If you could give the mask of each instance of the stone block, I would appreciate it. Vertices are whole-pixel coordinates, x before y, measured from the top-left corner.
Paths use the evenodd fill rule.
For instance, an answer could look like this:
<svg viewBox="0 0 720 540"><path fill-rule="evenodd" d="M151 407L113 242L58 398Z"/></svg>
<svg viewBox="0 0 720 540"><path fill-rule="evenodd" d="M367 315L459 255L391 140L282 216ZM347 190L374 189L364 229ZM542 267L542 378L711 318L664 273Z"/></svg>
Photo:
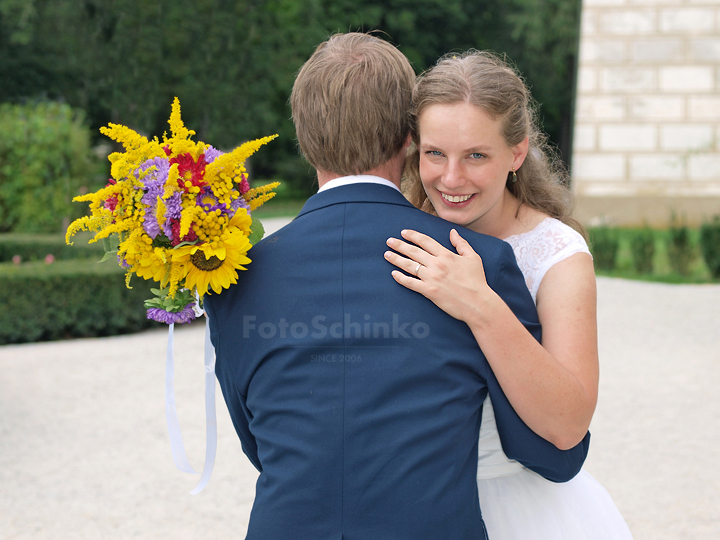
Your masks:
<svg viewBox="0 0 720 540"><path fill-rule="evenodd" d="M714 87L714 75L713 68L709 66L676 66L672 67L662 67L659 71L659 86L661 91L672 92L704 92L711 91Z"/></svg>
<svg viewBox="0 0 720 540"><path fill-rule="evenodd" d="M691 97L689 101L689 114L691 119L703 121L720 120L720 97L709 97Z"/></svg>
<svg viewBox="0 0 720 540"><path fill-rule="evenodd" d="M657 19L655 10L649 9L625 9L623 10L613 10L603 11L599 16L600 22L598 30L607 34L632 36L653 34L656 30Z"/></svg>
<svg viewBox="0 0 720 540"><path fill-rule="evenodd" d="M663 33L673 33L694 34L712 32L715 24L714 18L715 14L713 8L696 8L684 7L679 9L662 9L660 13L660 31Z"/></svg>
<svg viewBox="0 0 720 540"><path fill-rule="evenodd" d="M620 97L607 97L585 96L580 95L577 100L576 115L579 120L589 121L596 120L620 120L625 118L625 108L624 99Z"/></svg>
<svg viewBox="0 0 720 540"><path fill-rule="evenodd" d="M678 120L683 118L685 113L684 100L680 97L637 96L629 98L629 104L630 118L634 119L653 120Z"/></svg>
<svg viewBox="0 0 720 540"><path fill-rule="evenodd" d="M642 39L634 40L631 44L631 57L633 61L642 62L666 62L684 60L684 50L682 40L666 38L667 39Z"/></svg>
<svg viewBox="0 0 720 540"><path fill-rule="evenodd" d="M716 63L720 62L720 38L707 38L703 39L693 39L690 43L690 57L694 60L702 60L716 62Z"/></svg>
<svg viewBox="0 0 720 540"><path fill-rule="evenodd" d="M610 40L588 40L583 41L580 46L580 62L584 64L587 63L614 63L627 61L626 48L624 41Z"/></svg>
<svg viewBox="0 0 720 540"><path fill-rule="evenodd" d="M655 70L643 68L606 68L601 70L600 83L601 90L608 92L626 93L641 92L648 92L653 90L655 85Z"/></svg>
<svg viewBox="0 0 720 540"><path fill-rule="evenodd" d="M623 155L602 154L604 155L579 153L573 156L572 170L571 173L572 178L578 180L602 180L609 181L625 179L625 159Z"/></svg>
<svg viewBox="0 0 720 540"><path fill-rule="evenodd" d="M618 124L616 125L604 125L599 127L599 148L604 151L646 151L653 150L657 147L656 143L657 139L657 129L654 125L638 124Z"/></svg>
<svg viewBox="0 0 720 540"><path fill-rule="evenodd" d="M573 152L591 151L596 149L596 128L592 125L577 124L574 129L573 138Z"/></svg>
<svg viewBox="0 0 720 540"><path fill-rule="evenodd" d="M679 181L683 179L685 174L684 160L678 155L673 156L663 155L638 155L630 157L630 180L648 180Z"/></svg>
<svg viewBox="0 0 720 540"><path fill-rule="evenodd" d="M691 155L689 161L689 176L690 180L714 181L720 182L720 153L710 153L699 155Z"/></svg>
<svg viewBox="0 0 720 540"><path fill-rule="evenodd" d="M581 94L585 92L591 92L597 90L597 72L595 69L586 67L580 67L578 71L577 91Z"/></svg>
<svg viewBox="0 0 720 540"><path fill-rule="evenodd" d="M714 145L714 127L710 125L698 125L676 124L674 125L663 125L660 130L660 134L661 148L671 150L702 151L707 151L712 149Z"/></svg>
<svg viewBox="0 0 720 540"><path fill-rule="evenodd" d="M582 9L581 18L581 37L590 36L596 34L598 30L598 15L597 11L590 9Z"/></svg>

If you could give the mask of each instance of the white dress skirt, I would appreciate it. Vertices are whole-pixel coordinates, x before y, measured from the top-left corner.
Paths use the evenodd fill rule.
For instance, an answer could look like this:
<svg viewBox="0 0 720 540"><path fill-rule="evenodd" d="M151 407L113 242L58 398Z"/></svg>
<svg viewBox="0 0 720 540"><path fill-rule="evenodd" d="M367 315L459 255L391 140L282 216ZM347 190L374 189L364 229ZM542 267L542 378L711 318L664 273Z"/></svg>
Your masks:
<svg viewBox="0 0 720 540"><path fill-rule="evenodd" d="M583 470L567 483L553 483L507 457L502 450L490 397L484 401L479 439L479 456L477 477L480 505L489 540L633 540L630 531L608 493L590 474ZM555 264L577 253L590 253L586 243L580 234L556 219L547 218L532 230L505 239L512 247L528 288L534 301L545 273Z"/></svg>
<svg viewBox="0 0 720 540"><path fill-rule="evenodd" d="M547 480L513 460L508 459L503 452L497 430L491 401L489 397L484 401L480 435L478 473L477 477L480 507L487 530L489 540L632 540L632 534L607 491L584 469L573 479L565 483L555 483Z"/></svg>

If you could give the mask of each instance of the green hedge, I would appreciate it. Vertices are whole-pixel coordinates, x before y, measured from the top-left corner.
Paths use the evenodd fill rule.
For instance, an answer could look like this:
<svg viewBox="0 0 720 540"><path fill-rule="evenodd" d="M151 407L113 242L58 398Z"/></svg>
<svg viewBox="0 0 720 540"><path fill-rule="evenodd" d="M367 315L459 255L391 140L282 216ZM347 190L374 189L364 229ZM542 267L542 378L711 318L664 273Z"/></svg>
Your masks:
<svg viewBox="0 0 720 540"><path fill-rule="evenodd" d="M11 261L15 255L19 255L24 262L41 261L50 253L57 260L64 260L82 258L94 258L99 261L105 253L101 242L89 244L81 238L76 238L73 246L66 245L63 235L39 235L17 234L0 234L0 263Z"/></svg>
<svg viewBox="0 0 720 540"><path fill-rule="evenodd" d="M125 287L124 273L120 267L109 261L101 264L92 259L79 259L48 264L41 262L16 265L9 263L0 263L0 344L30 342L78 337L92 337L134 332L153 326L163 326L147 319L143 301L151 296L149 290L151 283L137 279L132 280L132 290Z"/></svg>
<svg viewBox="0 0 720 540"><path fill-rule="evenodd" d="M703 255L709 269L715 279L720 279L720 215L717 215L712 222L703 224L700 233L701 237L700 242Z"/></svg>

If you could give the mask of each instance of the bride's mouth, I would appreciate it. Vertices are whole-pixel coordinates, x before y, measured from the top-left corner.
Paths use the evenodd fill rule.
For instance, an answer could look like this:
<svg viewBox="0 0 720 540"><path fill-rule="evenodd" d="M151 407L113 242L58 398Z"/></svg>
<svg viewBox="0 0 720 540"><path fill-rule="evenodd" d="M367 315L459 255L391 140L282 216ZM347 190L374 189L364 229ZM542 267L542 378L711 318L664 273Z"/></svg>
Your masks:
<svg viewBox="0 0 720 540"><path fill-rule="evenodd" d="M458 206L462 206L473 198L474 198L475 194L463 195L452 195L448 194L438 191L440 194L444 202L449 206L457 207Z"/></svg>

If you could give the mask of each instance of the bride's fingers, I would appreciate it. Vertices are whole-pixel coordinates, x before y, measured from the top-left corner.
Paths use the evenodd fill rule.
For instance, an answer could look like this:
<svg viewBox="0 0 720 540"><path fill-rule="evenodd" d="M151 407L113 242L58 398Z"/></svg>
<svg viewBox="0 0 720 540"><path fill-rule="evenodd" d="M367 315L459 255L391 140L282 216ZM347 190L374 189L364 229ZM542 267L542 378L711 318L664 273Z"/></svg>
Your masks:
<svg viewBox="0 0 720 540"><path fill-rule="evenodd" d="M390 237L386 242L389 247L397 252L418 263L418 262L426 265L430 264L433 257L422 248L395 238Z"/></svg>
<svg viewBox="0 0 720 540"><path fill-rule="evenodd" d="M418 246L433 256L437 256L450 251L432 238L422 233L410 229L406 229L401 232L402 237L406 240Z"/></svg>
<svg viewBox="0 0 720 540"><path fill-rule="evenodd" d="M471 245L458 233L456 229L452 229L450 233L450 240L452 244L456 249L457 253L462 256L471 255L477 255Z"/></svg>
<svg viewBox="0 0 720 540"><path fill-rule="evenodd" d="M416 279L396 270L392 271L392 276L395 280L398 283L413 291L423 294L423 286L425 285L420 279Z"/></svg>
<svg viewBox="0 0 720 540"><path fill-rule="evenodd" d="M400 269L413 276L417 276L418 265L423 266L420 262L403 257L392 251L387 251L383 254L386 260Z"/></svg>

